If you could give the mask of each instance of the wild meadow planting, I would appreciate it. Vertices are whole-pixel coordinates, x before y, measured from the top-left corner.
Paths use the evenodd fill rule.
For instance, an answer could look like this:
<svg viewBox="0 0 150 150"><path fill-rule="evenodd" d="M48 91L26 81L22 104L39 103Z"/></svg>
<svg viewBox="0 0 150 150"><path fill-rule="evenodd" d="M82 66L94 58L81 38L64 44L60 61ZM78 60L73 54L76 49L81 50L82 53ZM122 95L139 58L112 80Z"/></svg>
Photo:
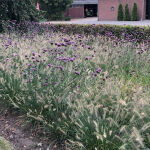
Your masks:
<svg viewBox="0 0 150 150"><path fill-rule="evenodd" d="M65 144L64 149L73 150L146 150L150 149L150 50L148 42L140 43L124 40L123 37L119 39L114 36L107 36L97 35L99 36L76 34L67 34L59 32L54 32L48 29L38 35L39 28L34 29L20 35L18 32L7 32L0 35L0 103L8 104L27 115L32 120L38 122L43 130L50 139Z"/></svg>

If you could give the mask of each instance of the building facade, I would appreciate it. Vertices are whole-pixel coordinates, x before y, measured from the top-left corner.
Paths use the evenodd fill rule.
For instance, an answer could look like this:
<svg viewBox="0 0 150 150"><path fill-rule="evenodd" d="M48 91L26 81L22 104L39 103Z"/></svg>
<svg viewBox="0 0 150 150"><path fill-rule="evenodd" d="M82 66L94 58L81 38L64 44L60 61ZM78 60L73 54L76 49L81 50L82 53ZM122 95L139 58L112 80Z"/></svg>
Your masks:
<svg viewBox="0 0 150 150"><path fill-rule="evenodd" d="M139 20L150 19L150 0L99 0L98 3L98 19L99 21L104 20L112 20L116 21L117 20L118 12L118 8L119 4L122 4L123 6L124 9L127 3L129 7L130 14L132 13L132 9L135 2L137 4L138 10Z"/></svg>
<svg viewBox="0 0 150 150"><path fill-rule="evenodd" d="M71 5L69 9L65 12L65 16L70 16L72 18L82 18L90 16L92 17L93 16L97 16L98 8L98 0L74 0L73 4Z"/></svg>

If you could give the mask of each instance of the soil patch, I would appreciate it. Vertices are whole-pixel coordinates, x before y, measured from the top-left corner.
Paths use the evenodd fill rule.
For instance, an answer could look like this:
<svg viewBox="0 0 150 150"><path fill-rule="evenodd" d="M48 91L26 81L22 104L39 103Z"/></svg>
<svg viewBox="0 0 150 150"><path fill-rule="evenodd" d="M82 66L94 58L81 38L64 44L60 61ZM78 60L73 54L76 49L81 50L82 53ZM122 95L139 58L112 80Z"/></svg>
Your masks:
<svg viewBox="0 0 150 150"><path fill-rule="evenodd" d="M0 106L0 136L4 137L6 139L13 145L15 150L62 150L62 148L58 148L53 142L46 138L42 136L42 137L38 135L39 133L39 131L35 129L33 131L33 127L28 125L29 126L25 126L25 118L27 118L23 115L15 113L5 110L4 111L2 106Z"/></svg>

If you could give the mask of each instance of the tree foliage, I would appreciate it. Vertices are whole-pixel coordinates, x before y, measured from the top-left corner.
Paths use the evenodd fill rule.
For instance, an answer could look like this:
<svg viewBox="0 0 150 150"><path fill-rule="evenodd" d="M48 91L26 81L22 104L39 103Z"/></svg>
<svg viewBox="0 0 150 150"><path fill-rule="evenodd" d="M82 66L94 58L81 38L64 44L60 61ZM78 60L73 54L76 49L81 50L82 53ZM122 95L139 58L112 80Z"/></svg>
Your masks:
<svg viewBox="0 0 150 150"><path fill-rule="evenodd" d="M124 17L123 8L122 4L119 4L118 11L118 18L117 16L118 21L123 21Z"/></svg>
<svg viewBox="0 0 150 150"><path fill-rule="evenodd" d="M134 3L132 11L132 21L138 21L139 18L138 13L137 5L138 4Z"/></svg>
<svg viewBox="0 0 150 150"><path fill-rule="evenodd" d="M124 21L130 21L131 19L129 9L128 4L126 4L125 8Z"/></svg>
<svg viewBox="0 0 150 150"><path fill-rule="evenodd" d="M0 5L0 28L2 28L2 22L5 21L10 20L10 21L12 20L16 20L18 23L25 20L28 21L28 20L31 21L37 21L39 18L39 12L37 11L35 3L34 4L33 0L1 0Z"/></svg>
<svg viewBox="0 0 150 150"><path fill-rule="evenodd" d="M45 11L45 17L49 20L55 20L62 19L63 15L63 14L68 7L72 4L73 0L36 0L36 2L38 1L40 5L40 9L44 11Z"/></svg>

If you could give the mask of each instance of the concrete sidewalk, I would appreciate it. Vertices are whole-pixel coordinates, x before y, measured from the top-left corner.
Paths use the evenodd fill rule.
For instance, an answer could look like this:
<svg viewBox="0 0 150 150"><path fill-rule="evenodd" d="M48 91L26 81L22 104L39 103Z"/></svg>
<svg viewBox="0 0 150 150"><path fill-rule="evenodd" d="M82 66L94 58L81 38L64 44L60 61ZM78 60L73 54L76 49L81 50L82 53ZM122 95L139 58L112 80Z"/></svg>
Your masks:
<svg viewBox="0 0 150 150"><path fill-rule="evenodd" d="M136 21L98 21L98 19L96 18L83 18L81 19L73 19L70 21L57 21L43 22L45 23L60 24L98 24L105 25L103 24L114 25L125 25L140 26L150 26L150 20Z"/></svg>

